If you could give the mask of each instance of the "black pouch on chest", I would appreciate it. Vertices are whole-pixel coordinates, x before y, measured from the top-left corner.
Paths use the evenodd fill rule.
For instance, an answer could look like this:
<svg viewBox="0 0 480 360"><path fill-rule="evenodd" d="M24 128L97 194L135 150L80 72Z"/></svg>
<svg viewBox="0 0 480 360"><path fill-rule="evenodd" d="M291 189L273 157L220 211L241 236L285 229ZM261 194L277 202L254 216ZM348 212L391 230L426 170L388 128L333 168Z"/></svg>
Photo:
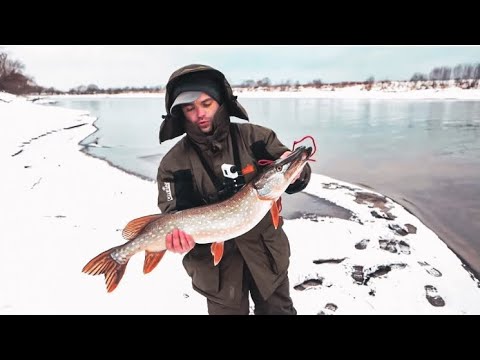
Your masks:
<svg viewBox="0 0 480 360"><path fill-rule="evenodd" d="M197 154L204 168L215 187L216 191L212 193L207 194L204 198L205 203L210 204L228 199L241 189L245 184L245 179L241 171L241 165L237 140L237 136L238 132L235 124L231 123L230 125L230 129L234 159L235 164L222 164L222 172L223 176L221 179L217 177L212 169L205 159L201 151L195 143L191 142L193 148Z"/></svg>

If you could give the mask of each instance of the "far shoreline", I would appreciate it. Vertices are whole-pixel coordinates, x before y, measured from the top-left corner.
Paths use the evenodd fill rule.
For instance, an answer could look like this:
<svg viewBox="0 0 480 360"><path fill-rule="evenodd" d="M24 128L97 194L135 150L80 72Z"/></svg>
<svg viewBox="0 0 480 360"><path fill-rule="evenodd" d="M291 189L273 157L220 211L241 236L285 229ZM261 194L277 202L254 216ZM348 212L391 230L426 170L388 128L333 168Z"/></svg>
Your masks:
<svg viewBox="0 0 480 360"><path fill-rule="evenodd" d="M368 90L355 85L350 87L346 87L331 89L303 88L296 90L262 89L257 90L234 88L233 93L240 98L275 98L326 99L347 99L410 100L465 100L480 101L480 88L468 89L464 89L457 87L418 89L401 88L393 89L374 89ZM48 103L45 99L90 99L113 98L165 98L165 92L133 92L129 93L109 94L104 93L94 94L71 94L49 95L32 95L28 96L29 100L39 103Z"/></svg>

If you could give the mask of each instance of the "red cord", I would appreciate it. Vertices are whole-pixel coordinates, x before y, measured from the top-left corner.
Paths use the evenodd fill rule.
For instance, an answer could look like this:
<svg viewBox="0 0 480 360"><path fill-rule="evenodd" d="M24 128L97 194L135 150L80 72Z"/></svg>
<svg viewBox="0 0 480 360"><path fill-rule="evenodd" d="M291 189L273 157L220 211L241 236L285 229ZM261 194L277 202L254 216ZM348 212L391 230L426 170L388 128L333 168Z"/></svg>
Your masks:
<svg viewBox="0 0 480 360"><path fill-rule="evenodd" d="M269 165L270 164L274 162L273 160L262 159L258 161L258 165L263 166Z"/></svg>
<svg viewBox="0 0 480 360"><path fill-rule="evenodd" d="M309 158L308 161L314 161L316 160L310 158L315 154L317 150L315 141L313 137L309 135L307 135L302 138L302 139L298 141L294 141L292 149L292 151L294 150L296 145L300 143L306 139L311 139L313 143L313 147L314 149ZM258 165L263 166L269 165L270 164L275 161L263 159L258 161Z"/></svg>
<svg viewBox="0 0 480 360"><path fill-rule="evenodd" d="M300 143L306 139L311 139L313 143L313 151L310 156L308 160L309 161L315 161L315 160L310 158L316 153L317 149L315 141L313 137L309 135L307 135L302 138L302 139L298 141L294 141L292 149L292 151L294 150L296 145Z"/></svg>

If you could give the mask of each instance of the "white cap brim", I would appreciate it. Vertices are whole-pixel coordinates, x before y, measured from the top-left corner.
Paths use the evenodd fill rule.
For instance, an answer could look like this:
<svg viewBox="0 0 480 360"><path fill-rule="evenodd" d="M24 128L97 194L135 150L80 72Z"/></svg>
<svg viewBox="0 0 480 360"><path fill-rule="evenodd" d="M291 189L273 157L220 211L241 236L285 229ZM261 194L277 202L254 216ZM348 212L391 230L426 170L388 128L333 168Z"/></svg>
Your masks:
<svg viewBox="0 0 480 360"><path fill-rule="evenodd" d="M178 105L192 103L199 98L202 93L201 91L187 91L181 93L177 96L170 109L170 113L172 113L173 108Z"/></svg>

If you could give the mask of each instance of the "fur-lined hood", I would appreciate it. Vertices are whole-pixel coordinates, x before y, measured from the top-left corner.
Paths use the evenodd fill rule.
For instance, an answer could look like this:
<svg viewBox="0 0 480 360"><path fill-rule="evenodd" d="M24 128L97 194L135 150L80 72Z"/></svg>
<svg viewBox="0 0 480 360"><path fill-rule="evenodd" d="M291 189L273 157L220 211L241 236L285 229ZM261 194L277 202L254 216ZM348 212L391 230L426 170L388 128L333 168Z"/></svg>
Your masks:
<svg viewBox="0 0 480 360"><path fill-rule="evenodd" d="M233 95L232 89L225 77L223 73L207 65L193 64L182 67L175 71L170 77L166 87L165 104L167 115L164 116L164 120L161 125L159 135L160 143L179 136L185 133L184 120L183 114L174 114L170 113L170 109L175 99L171 98L174 89L183 79L187 78L192 74L201 74L217 82L221 89L224 101L222 106L226 107L229 116L234 116L248 121L248 114L241 104L238 104L237 97Z"/></svg>

